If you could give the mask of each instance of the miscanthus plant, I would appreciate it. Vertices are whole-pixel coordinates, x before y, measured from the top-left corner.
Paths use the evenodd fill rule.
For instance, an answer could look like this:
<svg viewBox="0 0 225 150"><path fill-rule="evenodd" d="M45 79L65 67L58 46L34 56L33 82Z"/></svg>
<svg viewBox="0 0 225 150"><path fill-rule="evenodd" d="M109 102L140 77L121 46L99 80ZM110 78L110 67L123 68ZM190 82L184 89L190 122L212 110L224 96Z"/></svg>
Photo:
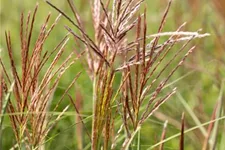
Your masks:
<svg viewBox="0 0 225 150"><path fill-rule="evenodd" d="M65 50L65 46L69 39L68 34L57 44L53 50L44 51L43 47L46 40L60 19L61 14L56 18L54 23L47 28L48 23L51 15L49 14L43 24L34 45L31 45L31 40L36 14L38 10L38 4L33 13L28 13L26 18L23 13L21 14L20 35L20 42L21 44L20 51L13 47L13 43L11 39L11 32L5 32L6 43L10 64L10 69L6 68L2 59L0 59L1 65L1 110L1 114L8 113L17 143L14 147L15 148L37 149L39 147L45 142L45 138L50 130L61 117L68 108L68 105L57 117L50 115L46 115L50 107L54 107L53 110L57 109L69 89L74 83L80 74L79 72L73 80L68 88L58 101L55 106L51 106L55 90L62 76L69 67L73 64L79 56L74 57L75 53L71 52L61 64L58 63L62 55ZM20 64L15 63L14 54L18 52L21 54ZM46 62L48 62L50 57L54 59L49 64L49 66L46 66ZM4 116L1 116L1 126L3 119ZM59 64L59 68L55 66Z"/></svg>
<svg viewBox="0 0 225 150"><path fill-rule="evenodd" d="M11 72L5 68L1 58L2 73L1 78L1 103L9 103L1 106L2 112L17 113L19 115L10 115L11 121L18 147L25 145L27 149L38 149L45 143L45 139L51 129L67 109L67 107L57 117L45 116L51 105L52 97L61 77L64 73L75 61L79 57L83 54L85 59L85 68L92 82L93 89L92 112L92 126L91 133L83 136L89 136L92 150L103 149L128 149L142 126L149 117L176 92L176 87L167 93L162 92L171 77L193 51L195 47L188 48L188 44L195 38L202 38L210 34L199 34L200 30L193 32L182 31L185 23L173 31L163 32L163 30L172 1L169 1L161 20L157 32L153 34L147 33L148 26L147 21L146 6L143 12L139 11L145 0L114 0L110 1L94 0L89 2L92 13L92 23L94 27L94 38L91 38L87 29L83 26L82 17L78 13L73 0L67 0L75 19L72 19L55 5L48 1L45 2L61 14L49 29L46 28L50 16L49 14L41 29L35 45L31 48L30 43L37 7L35 9L33 15L29 13L25 23L24 20L24 14L21 15L21 32L20 36L21 44L21 73L18 73L13 56L14 51L12 45L9 32L6 32L6 40L11 67ZM74 39L76 46L83 50L75 57L73 51L62 63L57 69L55 66L65 49L64 47L69 39L67 34L52 52L48 51L43 52L43 45L61 16L65 17L70 23L64 27ZM53 110L56 110L60 103L76 80L80 74L77 74ZM54 54L54 58L47 70L43 70L44 63ZM182 124L180 147L183 148L183 133L184 129ZM167 39L160 43L159 38ZM120 125L115 125L118 121ZM120 81L116 80L119 76Z"/></svg>

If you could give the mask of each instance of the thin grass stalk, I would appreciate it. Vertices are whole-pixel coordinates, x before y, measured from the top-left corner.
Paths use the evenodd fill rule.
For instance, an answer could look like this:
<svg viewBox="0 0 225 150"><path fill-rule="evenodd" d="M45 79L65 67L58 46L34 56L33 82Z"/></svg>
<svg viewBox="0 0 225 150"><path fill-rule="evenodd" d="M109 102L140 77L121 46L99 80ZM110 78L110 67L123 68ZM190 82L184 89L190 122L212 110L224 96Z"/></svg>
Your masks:
<svg viewBox="0 0 225 150"><path fill-rule="evenodd" d="M134 89L135 95L135 100L136 106L134 110L135 115L133 116L135 116L134 121L135 119L134 123L135 121L135 128L136 128L138 120L139 112L140 102L138 90L139 90L139 65L136 65L135 68L135 85ZM141 18L139 14L138 18L137 29L136 36L136 40L140 38L141 28ZM140 43L138 42L136 49L136 62L139 62L140 60Z"/></svg>
<svg viewBox="0 0 225 150"><path fill-rule="evenodd" d="M182 116L181 121L182 119L181 130L180 141L179 148L180 150L184 150L184 146L185 148L184 143L184 116L185 118L184 113L182 113Z"/></svg>
<svg viewBox="0 0 225 150"><path fill-rule="evenodd" d="M12 69L12 73L14 77L15 81L15 87L16 95L18 100L22 100L21 99L19 95L19 89L21 86L20 80L18 76L18 74L16 70L14 59L12 53L13 53L12 51L12 47L10 35L10 33L9 31L7 35L7 32L5 32L6 41L8 50L8 54L10 58L11 67ZM20 106L17 107L20 108Z"/></svg>
<svg viewBox="0 0 225 150"><path fill-rule="evenodd" d="M162 20L159 27L158 32L159 34L161 32L163 28L168 14L172 1L173 0L169 0L167 7L162 18ZM156 37L154 40L153 44L149 57L148 66L151 61L154 49L154 48L157 44L159 39L159 37Z"/></svg>
<svg viewBox="0 0 225 150"><path fill-rule="evenodd" d="M82 139L79 138L82 138L82 127L83 125L84 129L90 140L91 143L91 137L90 133L89 133L87 128L84 122L81 114L80 113L80 109L79 107L81 106L77 106L78 103L82 103L81 100L80 94L79 96L77 92L76 97L76 104L70 95L68 95L76 111L77 115L77 119L76 119L78 123L81 122L82 124L82 126L78 126L77 124L77 128L76 132L77 130L77 135L81 137L78 137L77 142L78 140L78 149L82 149L83 145Z"/></svg>
<svg viewBox="0 0 225 150"><path fill-rule="evenodd" d="M93 107L92 105L93 111L92 126L92 138L91 136L92 142L92 147L91 145L92 150L96 150L97 142L98 139L97 134L97 121L96 123L97 117L97 102L98 104L97 99L97 88L96 90L97 85L96 84L97 80L97 76L98 75L94 74L93 79L93 103L92 101L93 105L92 103Z"/></svg>
<svg viewBox="0 0 225 150"><path fill-rule="evenodd" d="M138 96L139 94L139 98L138 98L140 102L139 101L139 106L141 102L140 98L142 90L143 91L145 84L146 83L144 83L147 72L145 71L147 71L145 60L145 54L146 38L147 27L146 14L146 8L145 10L144 16L143 31L144 36L143 39L143 43L142 48L143 46L142 55L143 59L142 57L142 63L141 68L142 66L141 70L142 70L140 82L141 83L139 92Z"/></svg>
<svg viewBox="0 0 225 150"><path fill-rule="evenodd" d="M1 70L4 74L6 76L7 82L11 84L11 81L8 74L6 70L6 68L3 63L1 58L0 56L0 60L1 68L3 70ZM3 81L2 79L1 81Z"/></svg>
<svg viewBox="0 0 225 150"><path fill-rule="evenodd" d="M225 80L222 80L222 82L220 86L220 92L218 96L218 108L216 114L216 118L220 118L218 117L223 116L222 106L224 106L224 100L223 102L224 97L223 99L224 95L224 86ZM212 132L210 140L209 139L210 144L211 148L210 146L211 149L216 149L214 148L218 145L217 140L218 140L219 128L220 122L216 121Z"/></svg>
<svg viewBox="0 0 225 150"><path fill-rule="evenodd" d="M164 124L163 131L161 137L161 141L163 141L164 140L166 136L166 132L168 121L166 120ZM163 150L164 148L164 143L161 143L159 147L159 150Z"/></svg>
<svg viewBox="0 0 225 150"><path fill-rule="evenodd" d="M210 136L212 132L214 125L215 122L211 122L208 127L207 131L207 135L204 140L203 147L202 145L202 150L207 150L208 144L210 144L209 141ZM211 118L211 120L215 120L216 118L216 113L218 108L218 104L220 103L217 102L213 111Z"/></svg>

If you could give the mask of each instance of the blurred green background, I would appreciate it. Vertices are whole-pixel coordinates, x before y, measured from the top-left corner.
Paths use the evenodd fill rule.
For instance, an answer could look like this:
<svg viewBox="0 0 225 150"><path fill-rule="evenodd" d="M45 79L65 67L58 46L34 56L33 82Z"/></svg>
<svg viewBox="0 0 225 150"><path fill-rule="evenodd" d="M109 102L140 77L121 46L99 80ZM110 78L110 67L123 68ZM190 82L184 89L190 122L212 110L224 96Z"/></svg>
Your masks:
<svg viewBox="0 0 225 150"><path fill-rule="evenodd" d="M181 68L170 78L170 83L177 82L168 88L169 90L176 86L179 91L157 111L144 125L141 131L141 148L146 149L159 141L163 127L164 121L169 120L168 124L166 138L180 132L180 120L182 112L185 112L185 119L186 129L199 125L192 118L196 118L202 123L209 122L215 105L218 101L219 94L222 90L223 103L222 108L225 109L224 102L225 94L224 96L225 88L222 87L225 77L225 8L220 6L225 6L225 2L218 0L174 0L171 7L165 27L163 31L174 31L184 22L188 22L184 29L187 31L196 31L202 27L202 33L210 33L211 36L203 39L199 39L192 41L189 47L196 45L196 49ZM20 15L23 11L27 15L28 11L33 10L38 1L39 7L36 18L32 42L34 42L45 19L49 12L51 12L51 24L57 16L59 14L42 0L1 0L0 10L1 28L0 33L1 39L0 43L1 55L6 66L9 66L6 48L5 35L5 31L10 31L11 35L15 59L20 61L20 44L19 40L20 28ZM91 129L92 88L90 81L81 60L71 68L67 72L63 77L57 90L54 99L59 98L62 93L79 71L82 71L82 75L78 80L75 88L70 91L71 96L75 96L75 91L82 95L83 104L82 113L86 118L85 123L90 133ZM71 107L64 117L53 129L49 134L50 139L46 144L46 149L53 150L77 149L75 116L75 110ZM145 4L147 9L148 34L153 34L157 32L163 13L167 5L167 0L146 0ZM89 35L93 38L93 26L91 22L91 17L90 4L89 0L74 0L76 6ZM45 49L53 49L60 40L67 34L64 25L72 26L67 20L62 17L60 21L51 34L44 46ZM200 149L204 141L202 133L198 128L186 134L185 139L185 148L192 150ZM6 150L11 148L16 143L8 116L6 117L3 127L3 149ZM59 0L50 1L63 10L71 17L72 13L66 1ZM221 131L217 137L219 147L224 144L223 140L225 132L223 119L220 123L218 129ZM165 149L178 149L179 145L179 138L175 138L165 143ZM76 48L72 37L66 47L67 54L74 50L81 52L83 49ZM83 137L84 145L89 149L90 142L85 132ZM69 99L65 99L60 107L58 111L62 110L69 103ZM132 149L136 149L135 144ZM62 57L66 58L66 54ZM17 66L21 66L18 62ZM207 130L207 126L203 127Z"/></svg>

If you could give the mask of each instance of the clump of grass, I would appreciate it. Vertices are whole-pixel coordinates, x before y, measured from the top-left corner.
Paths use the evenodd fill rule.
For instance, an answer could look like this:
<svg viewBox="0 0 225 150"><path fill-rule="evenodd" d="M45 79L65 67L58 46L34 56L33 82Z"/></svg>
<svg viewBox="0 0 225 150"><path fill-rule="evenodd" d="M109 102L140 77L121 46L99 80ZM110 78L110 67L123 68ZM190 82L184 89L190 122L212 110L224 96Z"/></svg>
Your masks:
<svg viewBox="0 0 225 150"><path fill-rule="evenodd" d="M26 18L22 12L21 16L20 33L20 40L21 44L20 51L21 56L20 64L16 64L13 56L16 52L11 39L11 32L5 32L6 41L8 54L10 62L10 69L6 68L1 57L0 59L3 76L1 74L1 105L5 97L8 101L7 112L9 115L17 143L14 148L18 147L20 149L24 148L29 149L36 149L42 146L48 133L61 117L68 108L68 105L58 116L47 115L53 100L53 96L60 79L65 72L76 60L79 56L75 57L73 52L57 67L59 61L62 55L65 50L65 46L69 39L67 34L56 47L51 51L45 51L43 47L50 34L59 20L61 15L58 16L53 24L47 30L47 25L50 19L51 14L47 15L46 19L41 28L34 45L31 44L31 40L35 23L35 19L38 9L38 3L33 12L34 13L29 12ZM52 109L56 110L67 92L74 83L80 74L79 72L74 78L71 84ZM47 63L52 56L53 59L48 67ZM10 91L9 86L14 84L12 92ZM6 96L11 93L11 96ZM6 108L0 107L4 110ZM2 115L6 114L1 112Z"/></svg>
<svg viewBox="0 0 225 150"><path fill-rule="evenodd" d="M6 41L11 68L12 78L1 58L1 63L3 75L0 76L1 80L0 95L1 101L0 109L6 110L10 114L10 118L17 142L16 146L20 148L26 147L28 149L38 149L45 143L45 139L49 132L63 114L68 109L68 105L56 118L47 115L56 88L62 76L65 72L81 55L85 53L85 65L93 86L93 108L92 129L90 137L92 150L103 149L116 149L118 148L126 150L130 147L140 129L149 117L176 92L176 87L167 93L162 92L171 77L184 62L188 56L192 53L195 47L188 48L188 45L193 39L207 37L210 34L200 34L200 30L193 32L183 31L184 23L174 31L163 32L164 28L171 5L171 1L169 1L162 18L156 33L148 35L148 31L146 7L141 15L139 9L145 0L126 0L128 1L116 0L103 2L102 0L93 0L90 4L94 29L94 38L93 40L87 32L72 0L67 0L75 19L75 22L66 14L51 3L47 1L50 6L57 10L60 14L48 31L47 27L50 17L50 13L47 17L41 29L38 37L32 49L31 38L38 6L37 5L32 15L29 13L24 23L24 14L21 15L21 30L20 34L21 48L20 73L15 62L11 40L10 32L6 33ZM52 31L57 23L61 15L65 17L78 31L78 33L70 27L65 25L65 29L74 37L75 43L85 50L75 57L73 52L62 62L58 68L56 66L60 59L65 49L66 42L70 39L67 34L58 45L51 51L43 51L43 46ZM78 115L81 108L81 102L74 102L68 92L80 74L79 72L54 106L53 111L57 109L64 97L68 95ZM184 149L184 114L182 118L180 138L180 149ZM163 144L166 140L166 123L159 143L160 149L163 149ZM43 68L50 57L55 57L45 71ZM84 124L81 116L75 119L83 124L77 128L81 130ZM83 149L82 138L78 138L78 148ZM116 78L120 77L120 83L116 86ZM213 124L208 130L208 137L211 133ZM207 136L204 146L206 148L209 140ZM10 85L14 85L12 91L8 90ZM3 100L8 103L7 108L3 104ZM161 37L164 37L165 41L160 43ZM120 124L116 126L116 120L119 120ZM81 136L82 132L77 132L77 136ZM215 119L215 112L212 119ZM77 100L82 99L77 97Z"/></svg>
<svg viewBox="0 0 225 150"><path fill-rule="evenodd" d="M147 35L146 7L143 14L139 14L138 11L144 0L130 0L126 1L118 0L112 0L112 6L109 0L105 3L101 0L94 0L91 4L93 21L95 36L94 40L86 33L79 15L76 10L75 6L71 0L67 1L75 17L76 22L73 20L61 10L48 1L46 2L54 8L70 21L75 28L78 29L79 33L74 32L71 27L64 26L74 37L76 41L78 40L85 45L87 69L93 82L93 108L92 131L92 149L94 150L102 148L106 150L110 148L114 149L118 146L122 149L128 149L137 133L141 128L144 122L166 101L176 92L176 88L164 95L160 95L167 82L177 69L179 68L194 49L195 47L189 48L184 55L183 52L190 41L196 38L202 38L210 34L199 34L200 30L196 32L188 32L182 31L183 23L175 32L162 32L164 27L171 4L170 0L161 21L157 33L152 35ZM119 115L122 122L118 131L115 131L115 118ZM119 87L115 91L114 86L116 76L121 76ZM170 36L164 43L160 44L159 39L163 36ZM124 132L125 138L120 146L118 139ZM178 43L184 44L178 50L172 48ZM161 79L162 74L170 67L170 70L165 77ZM129 37L129 33L133 33L134 37ZM168 57L172 53L172 58ZM113 105L116 105L116 109L114 109ZM182 134L183 132L183 122L182 124ZM151 91L150 99L148 96ZM118 65L118 60L121 63Z"/></svg>

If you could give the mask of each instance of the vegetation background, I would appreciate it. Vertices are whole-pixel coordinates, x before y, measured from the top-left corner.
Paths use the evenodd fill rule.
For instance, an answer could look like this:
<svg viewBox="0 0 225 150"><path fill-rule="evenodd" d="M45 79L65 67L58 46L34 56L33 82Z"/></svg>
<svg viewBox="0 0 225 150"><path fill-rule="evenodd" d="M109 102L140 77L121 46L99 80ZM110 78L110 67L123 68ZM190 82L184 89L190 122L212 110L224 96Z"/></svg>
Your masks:
<svg viewBox="0 0 225 150"><path fill-rule="evenodd" d="M201 28L203 33L210 33L212 36L202 39L192 41L189 47L196 45L196 51L190 55L188 59L182 67L170 78L168 90L177 87L177 93L170 98L163 106L159 108L151 118L145 123L140 132L140 141L139 146L142 149L147 149L160 141L165 121L168 120L166 132L166 138L171 137L180 132L181 120L182 113L185 112L185 130L197 127L189 132L185 133L185 149L190 150L201 149L205 139L203 133L208 128L208 124L203 126L203 124L210 121L217 103L223 107L215 110L222 112L218 117L224 117L224 113L225 107L224 103L225 97L225 90L224 86L225 76L225 2L221 0L174 0L170 9L164 31L169 31L177 29L183 22L188 22L184 29L187 31L196 31ZM9 67L8 57L6 52L5 31L10 30L14 52L15 60L20 60L19 50L20 46L19 38L20 32L20 16L21 12L27 13L29 10L33 10L37 1L39 4L39 9L37 13L34 30L34 37L38 33L47 14L51 12L52 15L50 21L52 23L57 16L59 14L42 0L1 0L0 9L0 33L1 39L0 43L1 57L4 61L5 65ZM80 104L82 108L80 112L84 118L84 120L87 130L91 130L92 88L91 82L82 64L82 58L70 68L61 79L53 99L59 99L66 88L70 83L74 75L81 71L82 73L75 85L69 92L71 96L81 100ZM49 133L50 140L45 145L46 150L56 150L77 149L79 135L76 130L77 125L76 120L76 111L71 106L58 123ZM164 11L167 5L167 0L146 0L145 4L147 9L147 21L148 27L147 34L151 34L156 33ZM74 2L83 21L89 35L93 36L93 24L89 22L91 19L90 2L87 0L75 0ZM70 24L63 16L44 45L46 49L53 49L56 43L60 41L67 33L63 25ZM2 129L2 146L3 150L10 149L16 143L10 121L7 113L4 113L5 118ZM225 119L219 121L217 128L219 132L216 136L217 145L217 149L225 149ZM70 16L73 16L66 1L58 0L51 1ZM165 143L164 149L178 149L179 145L179 137L175 137ZM49 112L57 115L62 109L70 103L69 98L65 98L56 112ZM77 49L72 39L67 44L65 54ZM90 142L87 135L84 132L82 137L84 148L90 149ZM131 148L136 150L139 145L134 143Z"/></svg>

